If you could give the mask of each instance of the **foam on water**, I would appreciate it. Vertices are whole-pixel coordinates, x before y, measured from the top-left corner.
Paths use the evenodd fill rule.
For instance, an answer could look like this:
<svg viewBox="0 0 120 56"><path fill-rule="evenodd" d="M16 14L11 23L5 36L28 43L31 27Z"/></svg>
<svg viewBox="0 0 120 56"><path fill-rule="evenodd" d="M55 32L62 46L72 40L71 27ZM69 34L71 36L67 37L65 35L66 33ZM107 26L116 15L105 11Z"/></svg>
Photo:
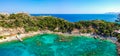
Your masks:
<svg viewBox="0 0 120 56"><path fill-rule="evenodd" d="M62 37L54 34L45 34L41 35L37 35L32 37L33 38L28 38L26 39L22 42L17 41L11 42L0 44L0 56L117 56L117 54L116 45L111 42L105 40L101 40L87 37L81 36L66 37ZM62 41L59 40L64 40Z"/></svg>

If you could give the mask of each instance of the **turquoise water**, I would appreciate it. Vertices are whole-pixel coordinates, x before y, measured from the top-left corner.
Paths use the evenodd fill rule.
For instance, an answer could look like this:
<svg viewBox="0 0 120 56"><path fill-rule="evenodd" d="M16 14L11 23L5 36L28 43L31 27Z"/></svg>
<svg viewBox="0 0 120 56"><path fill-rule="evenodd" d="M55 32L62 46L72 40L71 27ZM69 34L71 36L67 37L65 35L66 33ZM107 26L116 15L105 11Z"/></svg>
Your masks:
<svg viewBox="0 0 120 56"><path fill-rule="evenodd" d="M117 56L116 45L112 43L109 41L96 39L82 36L76 37L78 36L64 36L52 34L44 34L42 35L38 35L31 37L33 38L28 38L26 39L22 42L16 41L5 43L0 44L0 56Z"/></svg>

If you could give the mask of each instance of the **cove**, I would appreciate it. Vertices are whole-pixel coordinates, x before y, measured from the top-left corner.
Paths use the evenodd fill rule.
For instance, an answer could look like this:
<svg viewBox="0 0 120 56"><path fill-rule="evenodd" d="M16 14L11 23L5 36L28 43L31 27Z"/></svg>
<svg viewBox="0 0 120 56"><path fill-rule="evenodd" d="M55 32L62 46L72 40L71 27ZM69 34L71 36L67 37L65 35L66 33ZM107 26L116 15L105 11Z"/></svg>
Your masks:
<svg viewBox="0 0 120 56"><path fill-rule="evenodd" d="M54 34L43 34L39 35L35 35L35 36L24 39L24 41L23 42L15 41L3 43L0 44L0 56L118 56L117 54L116 45L113 43L107 40L104 40L96 39L84 36L66 36Z"/></svg>

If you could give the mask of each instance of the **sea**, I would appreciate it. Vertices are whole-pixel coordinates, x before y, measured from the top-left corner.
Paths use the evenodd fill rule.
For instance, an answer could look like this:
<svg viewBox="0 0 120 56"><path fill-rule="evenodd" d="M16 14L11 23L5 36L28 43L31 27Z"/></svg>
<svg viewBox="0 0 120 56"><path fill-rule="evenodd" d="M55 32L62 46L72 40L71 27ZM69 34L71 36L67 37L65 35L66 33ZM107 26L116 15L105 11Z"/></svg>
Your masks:
<svg viewBox="0 0 120 56"><path fill-rule="evenodd" d="M0 56L118 56L117 54L116 45L113 43L107 40L104 40L96 39L84 36L67 36L52 34L42 34L40 35L36 35L32 37L29 37L25 39L24 40L23 42L15 41L3 43L0 44Z"/></svg>
<svg viewBox="0 0 120 56"><path fill-rule="evenodd" d="M90 37L82 36L64 36L53 34L40 34L30 37L22 39L25 40L21 42L17 40L16 41L0 43L0 56L118 56L117 53L116 47L117 48L115 44L108 40L104 40L96 39ZM70 22L76 22L84 20L103 20L111 22L114 22L116 20L117 16L118 15L112 14L30 14L33 16L52 16L64 19Z"/></svg>
<svg viewBox="0 0 120 56"><path fill-rule="evenodd" d="M86 21L91 20L104 20L110 22L115 22L115 21L118 17L118 15L116 14L31 14L31 16L53 16L59 18L61 18L70 22L76 22L84 20Z"/></svg>

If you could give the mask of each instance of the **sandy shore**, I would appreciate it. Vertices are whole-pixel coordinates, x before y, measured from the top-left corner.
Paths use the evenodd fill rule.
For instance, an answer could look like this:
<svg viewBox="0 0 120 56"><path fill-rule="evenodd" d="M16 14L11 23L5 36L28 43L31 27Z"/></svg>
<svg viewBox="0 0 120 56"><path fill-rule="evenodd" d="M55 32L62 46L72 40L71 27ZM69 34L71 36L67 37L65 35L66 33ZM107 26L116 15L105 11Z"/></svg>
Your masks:
<svg viewBox="0 0 120 56"><path fill-rule="evenodd" d="M47 34L51 33L49 34L53 33L54 34L59 34L67 36L84 36L95 37L93 35L89 33L79 34L71 34L58 32L46 31L38 31L36 32L32 32L21 34L17 35L19 34L15 34L8 36L5 38L0 39L0 43L3 42L9 42L13 40L17 40L22 41L22 37L23 38L36 35L39 34L49 33ZM106 39L106 40L110 40L110 41L114 42L114 41L110 39ZM101 37L100 39L105 39Z"/></svg>
<svg viewBox="0 0 120 56"><path fill-rule="evenodd" d="M16 34L15 34L8 36L5 38L0 39L0 43L3 42L9 42L15 40L19 40L23 41L21 39L26 37L33 36L39 34L47 33L50 34L48 33L52 34L50 33L57 34L61 34L67 36L90 36L90 34L71 34L58 32L47 31L49 32L43 31L36 31L38 32L33 32L21 34L20 35Z"/></svg>
<svg viewBox="0 0 120 56"><path fill-rule="evenodd" d="M29 36L33 36L37 34L43 34L40 31L37 31L37 32L25 33L25 34L20 34L20 35L14 34L12 36L7 36L6 38L2 38L2 39L0 39L0 44L1 42L9 42L14 40L19 40L18 38L22 39L22 38L29 37ZM19 37L17 38L17 37Z"/></svg>

